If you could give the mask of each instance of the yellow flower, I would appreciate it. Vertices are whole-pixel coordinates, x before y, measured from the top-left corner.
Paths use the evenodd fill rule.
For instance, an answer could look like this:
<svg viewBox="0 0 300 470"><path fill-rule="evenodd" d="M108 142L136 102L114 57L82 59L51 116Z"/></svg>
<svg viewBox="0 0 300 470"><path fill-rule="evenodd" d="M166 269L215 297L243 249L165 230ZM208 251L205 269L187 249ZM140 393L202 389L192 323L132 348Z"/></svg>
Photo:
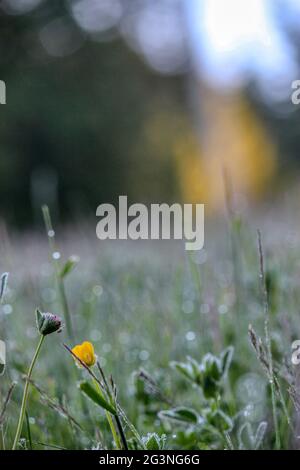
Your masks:
<svg viewBox="0 0 300 470"><path fill-rule="evenodd" d="M96 361L96 357L92 343L88 342L89 341L84 341L83 343L75 346L72 350L73 354L79 358L86 366L90 367L94 365ZM79 361L76 362L80 365Z"/></svg>

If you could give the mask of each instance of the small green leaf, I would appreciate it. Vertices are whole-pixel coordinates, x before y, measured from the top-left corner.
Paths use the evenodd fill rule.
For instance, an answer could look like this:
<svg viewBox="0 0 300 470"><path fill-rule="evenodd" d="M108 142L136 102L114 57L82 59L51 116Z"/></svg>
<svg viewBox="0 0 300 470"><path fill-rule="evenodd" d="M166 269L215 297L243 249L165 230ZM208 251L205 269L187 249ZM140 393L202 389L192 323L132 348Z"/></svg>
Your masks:
<svg viewBox="0 0 300 470"><path fill-rule="evenodd" d="M215 398L218 394L220 390L220 386L218 382L213 379L209 373L204 373L202 377L202 381L201 386L203 394L206 399Z"/></svg>
<svg viewBox="0 0 300 470"><path fill-rule="evenodd" d="M206 375L210 377L213 381L219 381L221 377L221 367L220 360L215 356L210 353L208 353L203 357L202 364L202 368L204 375Z"/></svg>
<svg viewBox="0 0 300 470"><path fill-rule="evenodd" d="M38 330L40 331L41 328L44 321L43 315L41 311L37 308L36 311L36 325Z"/></svg>
<svg viewBox="0 0 300 470"><path fill-rule="evenodd" d="M80 260L78 256L74 255L72 255L66 262L62 269L60 273L60 277L63 278L65 278L76 266L79 262Z"/></svg>
<svg viewBox="0 0 300 470"><path fill-rule="evenodd" d="M190 380L194 381L194 371L192 365L188 363L184 363L175 361L172 361L170 364L171 367L176 370Z"/></svg>
<svg viewBox="0 0 300 470"><path fill-rule="evenodd" d="M227 348L222 352L220 357L221 361L221 366L223 377L226 377L228 370L231 364L234 350L235 349L231 346L230 346Z"/></svg>
<svg viewBox="0 0 300 470"><path fill-rule="evenodd" d="M245 422L239 429L237 434L239 446L239 450L244 450L246 449L253 450L255 445L255 437L253 433L252 426L249 422Z"/></svg>
<svg viewBox="0 0 300 470"><path fill-rule="evenodd" d="M265 421L261 421L258 426L255 435L253 431L253 424L247 422L242 425L238 431L238 435L239 449L242 450L246 449L251 450L258 450L261 445L263 441L266 431L267 427L267 423Z"/></svg>
<svg viewBox="0 0 300 470"><path fill-rule="evenodd" d="M255 437L255 441L254 450L258 450L259 448L262 444L267 428L267 422L262 421L259 425L256 432Z"/></svg>
<svg viewBox="0 0 300 470"><path fill-rule="evenodd" d="M233 427L233 423L230 417L223 412L223 411L219 409L210 415L208 418L209 423L217 429L223 431L230 431Z"/></svg>
<svg viewBox="0 0 300 470"><path fill-rule="evenodd" d="M2 274L0 280L0 301L1 303L4 297L7 285L7 281L8 279L9 273L6 272Z"/></svg>
<svg viewBox="0 0 300 470"><path fill-rule="evenodd" d="M193 379L197 385L198 384L199 384L201 377L201 364L200 364L193 358L189 356L187 358L188 363L190 366L193 372Z"/></svg>
<svg viewBox="0 0 300 470"><path fill-rule="evenodd" d="M4 374L5 369L6 357L5 358L6 354L5 349L6 349L4 341L0 340L0 376Z"/></svg>
<svg viewBox="0 0 300 470"><path fill-rule="evenodd" d="M192 409L185 407L178 407L168 410L161 411L158 416L162 419L167 419L190 424L195 424L199 423L199 418L200 418L196 411Z"/></svg>
<svg viewBox="0 0 300 470"><path fill-rule="evenodd" d="M147 435L142 437L142 442L146 450L163 450L165 445L166 439L166 435L164 434L161 436L155 433L148 433Z"/></svg>
<svg viewBox="0 0 300 470"><path fill-rule="evenodd" d="M87 396L95 403L99 406L106 410L110 412L111 414L116 415L116 409L108 402L106 400L99 392L99 391L88 382L84 381L79 384L79 387L82 392Z"/></svg>

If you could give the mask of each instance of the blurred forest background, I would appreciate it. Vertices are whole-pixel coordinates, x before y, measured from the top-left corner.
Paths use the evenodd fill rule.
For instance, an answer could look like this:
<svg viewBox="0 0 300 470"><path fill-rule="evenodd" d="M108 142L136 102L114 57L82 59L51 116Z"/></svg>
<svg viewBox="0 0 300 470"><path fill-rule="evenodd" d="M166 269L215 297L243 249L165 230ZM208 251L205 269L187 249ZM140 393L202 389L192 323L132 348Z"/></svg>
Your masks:
<svg viewBox="0 0 300 470"><path fill-rule="evenodd" d="M219 210L223 203L222 172L226 168L237 192L256 202L277 194L292 182L297 186L300 145L300 106L291 104L291 82L300 78L300 0L254 0L242 2L234 0L0 0L0 79L5 81L7 90L7 105L0 105L0 217L20 228L40 223L40 206L46 202L57 220L69 221L80 216L94 217L97 205L103 202L115 202L120 194L127 194L130 201L143 202L199 201L207 203L210 210Z"/></svg>

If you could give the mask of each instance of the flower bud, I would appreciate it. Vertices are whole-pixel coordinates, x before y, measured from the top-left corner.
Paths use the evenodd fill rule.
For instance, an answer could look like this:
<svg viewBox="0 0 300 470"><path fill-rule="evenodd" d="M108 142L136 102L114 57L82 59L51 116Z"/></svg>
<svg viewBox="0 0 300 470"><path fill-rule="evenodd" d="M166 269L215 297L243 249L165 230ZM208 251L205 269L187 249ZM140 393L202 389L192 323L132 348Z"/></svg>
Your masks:
<svg viewBox="0 0 300 470"><path fill-rule="evenodd" d="M36 323L40 334L45 336L54 332L59 332L62 330L63 324L62 326L62 321L60 317L54 314L50 313L42 313L38 308L36 311Z"/></svg>

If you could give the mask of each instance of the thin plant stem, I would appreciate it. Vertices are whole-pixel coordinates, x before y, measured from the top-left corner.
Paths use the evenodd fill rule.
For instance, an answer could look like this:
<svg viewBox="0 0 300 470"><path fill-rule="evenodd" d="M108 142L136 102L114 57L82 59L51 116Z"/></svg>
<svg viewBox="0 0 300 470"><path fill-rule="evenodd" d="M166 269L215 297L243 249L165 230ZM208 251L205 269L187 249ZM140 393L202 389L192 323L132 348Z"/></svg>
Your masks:
<svg viewBox="0 0 300 470"><path fill-rule="evenodd" d="M114 424L112 415L106 410L105 409L105 414L111 430L117 449L121 451L122 447L119 436L116 429ZM101 397L105 398L99 382L94 379L94 382L98 389L99 393L101 396Z"/></svg>
<svg viewBox="0 0 300 470"><path fill-rule="evenodd" d="M0 425L0 450L5 450L5 443L4 432L3 425Z"/></svg>
<svg viewBox="0 0 300 470"><path fill-rule="evenodd" d="M27 410L26 410L25 414L26 420L26 424L28 437L29 445L29 449L31 450L33 449L32 445L32 441L30 425L29 418Z"/></svg>
<svg viewBox="0 0 300 470"><path fill-rule="evenodd" d="M233 443L230 436L228 432L224 432L224 439L226 442L229 450L235 450L234 447Z"/></svg>
<svg viewBox="0 0 300 470"><path fill-rule="evenodd" d="M7 407L11 399L12 394L14 389L16 385L16 382L12 382L12 383L8 391L2 410L0 414L0 427L3 423L5 418L5 414L7 409Z"/></svg>
<svg viewBox="0 0 300 470"><path fill-rule="evenodd" d="M230 248L233 271L233 284L235 300L235 307L236 317L234 321L235 325L235 334L238 339L241 329L242 331L242 312L243 284L243 275L240 255L241 243L240 235L236 223L237 217L234 208L234 203L232 183L227 169L223 166L223 177L225 196L225 202L227 214ZM240 348L239 343L237 341L237 348Z"/></svg>
<svg viewBox="0 0 300 470"><path fill-rule="evenodd" d="M274 425L275 433L275 443L276 449L280 449L281 444L277 414L276 405L275 377L273 367L273 362L271 346L271 341L269 329L269 308L268 295L265 277L264 263L264 259L262 245L261 233L258 229L257 233L258 239L259 260L260 266L260 280L262 288L265 322L264 321L265 338L266 342L268 359L269 369L269 379L271 390L271 396L273 416Z"/></svg>
<svg viewBox="0 0 300 470"><path fill-rule="evenodd" d="M22 430L25 414L28 395L29 385L33 369L36 362L44 340L45 336L41 334L39 341L27 374L23 395L21 407L18 423L16 432L13 445L12 450L16 450L20 437Z"/></svg>
<svg viewBox="0 0 300 470"><path fill-rule="evenodd" d="M66 324L66 327L69 338L74 342L74 331L69 307L65 289L64 282L60 274L60 268L61 268L59 260L54 255L57 251L55 243L55 231L54 231L48 206L44 205L42 209L43 216L48 238L51 258L53 265L55 274L55 278L61 305L63 311Z"/></svg>
<svg viewBox="0 0 300 470"><path fill-rule="evenodd" d="M275 382L276 388L278 392L281 404L282 404L283 409L287 422L288 426L293 430L293 428L290 417L289 413L288 406L285 401L281 387L278 379L275 374L274 379L275 377Z"/></svg>
<svg viewBox="0 0 300 470"><path fill-rule="evenodd" d="M118 414L118 407L116 397L115 395L115 399L116 415L114 416L119 433L125 450L128 450L128 446L125 434L122 425L121 421ZM101 366L100 365L99 361L97 361L97 367L100 373L100 375L103 381L104 388L110 400L112 400L112 396L103 370Z"/></svg>
<svg viewBox="0 0 300 470"><path fill-rule="evenodd" d="M145 447L142 440L140 435L135 427L128 418L124 411L118 403L117 402L117 407L119 415L120 415L127 426L133 435L139 443L142 448L145 449Z"/></svg>
<svg viewBox="0 0 300 470"><path fill-rule="evenodd" d="M46 447L52 448L58 450L67 450L67 448L57 445L53 444L49 444L38 441L37 440L36 444Z"/></svg>
<svg viewBox="0 0 300 470"><path fill-rule="evenodd" d="M122 426L121 421L118 415L119 414L116 414L115 419L118 429L120 434L124 449L127 450L128 450L128 446L125 434Z"/></svg>

